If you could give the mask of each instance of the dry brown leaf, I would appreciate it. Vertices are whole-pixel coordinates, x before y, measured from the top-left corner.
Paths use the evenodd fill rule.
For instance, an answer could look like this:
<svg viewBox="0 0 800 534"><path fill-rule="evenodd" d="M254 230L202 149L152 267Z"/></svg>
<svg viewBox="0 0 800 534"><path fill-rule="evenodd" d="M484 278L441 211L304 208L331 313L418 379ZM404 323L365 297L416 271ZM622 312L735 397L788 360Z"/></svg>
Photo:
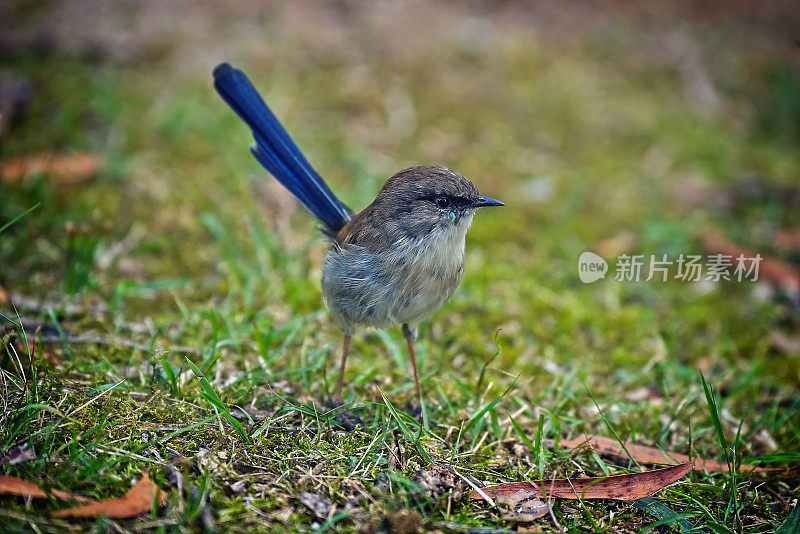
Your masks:
<svg viewBox="0 0 800 534"><path fill-rule="evenodd" d="M96 155L89 153L55 154L50 153L45 153L17 157L6 162L0 163L0 180L7 182L20 181L30 174L45 174L53 181L62 184L74 184L86 181L94 177L102 168L102 162Z"/></svg>
<svg viewBox="0 0 800 534"><path fill-rule="evenodd" d="M624 442L624 448L615 439L593 435L580 435L573 439L562 440L560 446L571 449L586 445L592 446L599 456L620 459L629 459L628 452L638 463L651 464L681 464L689 462L693 462L706 472L728 472L728 465L716 461L698 457L692 458L684 454L679 453L662 451L657 448ZM781 468L767 467L746 467L748 471L752 470L758 472L781 470Z"/></svg>
<svg viewBox="0 0 800 534"><path fill-rule="evenodd" d="M328 517L332 507L332 502L323 496L317 493L307 492L302 492L299 497L301 503L305 506L319 519L325 519Z"/></svg>
<svg viewBox="0 0 800 534"><path fill-rule="evenodd" d="M36 455L35 451L27 446L27 444L22 444L13 447L8 453L0 458L0 465L14 465L35 459Z"/></svg>
<svg viewBox="0 0 800 534"><path fill-rule="evenodd" d="M549 512L549 507L547 503L539 498L538 494L522 489L512 493L502 493L497 495L496 502L507 507L502 513L503 518L509 520L523 522L529 522L544 516Z"/></svg>
<svg viewBox="0 0 800 534"><path fill-rule="evenodd" d="M32 482L13 477L5 476L0 475L0 494L13 495L36 498L47 498L52 496L62 500L73 500L81 502L89 502L88 498L55 489L50 489L49 495L36 484Z"/></svg>
<svg viewBox="0 0 800 534"><path fill-rule="evenodd" d="M396 435L393 444L389 445L389 453L388 462L390 467L401 472L406 468L405 453L405 449L401 443L400 444Z"/></svg>
<svg viewBox="0 0 800 534"><path fill-rule="evenodd" d="M428 469L417 471L414 477L414 482L420 486L431 499L438 499L450 495L454 501L459 500L469 488L465 481L451 469L444 466L434 465Z"/></svg>
<svg viewBox="0 0 800 534"><path fill-rule="evenodd" d="M600 256L607 260L617 257L632 250L636 242L636 237L631 231L624 231L616 235L605 239L597 243L593 249Z"/></svg>
<svg viewBox="0 0 800 534"><path fill-rule="evenodd" d="M786 229L777 231L774 240L774 245L777 250L785 252L800 250L800 227L793 227L795 228Z"/></svg>
<svg viewBox="0 0 800 534"><path fill-rule="evenodd" d="M546 480L542 488L533 482L520 482L504 484L482 488L483 492L499 500L503 496L516 494L521 490L531 495L537 495L543 498L576 499L606 499L630 501L649 496L686 475L693 467L692 462L675 466L638 473L603 477ZM476 491L469 495L471 499L478 500L484 498Z"/></svg>
<svg viewBox="0 0 800 534"><path fill-rule="evenodd" d="M94 517L127 518L133 517L150 510L154 498L162 505L166 497L166 493L160 490L156 484L151 481L148 475L144 473L141 480L136 483L123 497L91 502L85 505L52 512L54 517L72 517L79 518Z"/></svg>
<svg viewBox="0 0 800 534"><path fill-rule="evenodd" d="M800 295L800 272L791 265L776 259L762 255L759 267L759 276L770 281L779 286L796 298ZM738 257L740 254L747 258L755 258L758 252L740 247L729 240L719 232L709 232L704 239L704 247L712 252L729 256Z"/></svg>
<svg viewBox="0 0 800 534"><path fill-rule="evenodd" d="M0 286L0 305L6 305L9 301L9 294L7 290L1 285Z"/></svg>

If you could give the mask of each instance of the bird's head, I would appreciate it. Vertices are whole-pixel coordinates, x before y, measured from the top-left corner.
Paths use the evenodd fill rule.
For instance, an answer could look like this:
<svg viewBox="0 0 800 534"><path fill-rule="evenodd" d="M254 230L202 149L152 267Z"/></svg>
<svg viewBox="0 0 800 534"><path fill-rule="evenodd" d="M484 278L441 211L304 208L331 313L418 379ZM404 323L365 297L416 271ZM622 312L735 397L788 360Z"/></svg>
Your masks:
<svg viewBox="0 0 800 534"><path fill-rule="evenodd" d="M347 240L345 236L351 232L358 235L359 242L385 246L402 241L412 242L431 237L438 239L463 239L476 209L488 206L503 206L503 202L482 196L472 182L461 175L443 166L417 166L402 170L388 179L372 203L361 212L340 233L339 240Z"/></svg>
<svg viewBox="0 0 800 534"><path fill-rule="evenodd" d="M387 181L377 196L375 202L380 211L413 231L422 232L431 232L437 229L444 230L461 228L465 231L471 222L472 216L477 208L488 206L504 206L502 202L482 196L472 182L460 174L442 166L419 166L405 169L397 173Z"/></svg>

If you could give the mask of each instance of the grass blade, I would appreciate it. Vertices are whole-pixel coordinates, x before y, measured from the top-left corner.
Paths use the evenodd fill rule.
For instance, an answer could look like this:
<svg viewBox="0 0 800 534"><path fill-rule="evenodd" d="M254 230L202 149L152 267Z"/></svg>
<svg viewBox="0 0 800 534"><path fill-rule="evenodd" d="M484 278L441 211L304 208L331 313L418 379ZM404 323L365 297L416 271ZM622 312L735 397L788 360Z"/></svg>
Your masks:
<svg viewBox="0 0 800 534"><path fill-rule="evenodd" d="M792 534L800 532L800 505L795 505L794 509L790 513L783 523L779 527L775 532L775 534Z"/></svg>
<svg viewBox="0 0 800 534"><path fill-rule="evenodd" d="M201 395L215 407L229 422L244 441L249 442L250 440L245 429L237 419L232 416L227 408L221 400L217 392L205 377L198 367L186 356L187 364L200 382L202 390Z"/></svg>
<svg viewBox="0 0 800 534"><path fill-rule="evenodd" d="M418 453L428 464L433 462L425 450L419 442L419 436L415 436L413 432L409 428L404 418L409 421L413 421L415 425L419 426L420 433L421 431L421 426L412 418L406 414L397 410L381 389L380 391L384 402L384 404L389 411L392 417L396 422L406 440L413 444Z"/></svg>
<svg viewBox="0 0 800 534"><path fill-rule="evenodd" d="M10 227L40 206L41 202L37 202L37 203L27 210L19 215L15 217L10 221L3 225L0 229L0 233L1 233Z"/></svg>
<svg viewBox="0 0 800 534"><path fill-rule="evenodd" d="M657 521L639 530L639 534L651 531L662 525L675 524L681 532L691 532L696 531L696 527L686 519L691 514L678 514L662 503L650 497L644 497L631 502L632 505L655 517Z"/></svg>

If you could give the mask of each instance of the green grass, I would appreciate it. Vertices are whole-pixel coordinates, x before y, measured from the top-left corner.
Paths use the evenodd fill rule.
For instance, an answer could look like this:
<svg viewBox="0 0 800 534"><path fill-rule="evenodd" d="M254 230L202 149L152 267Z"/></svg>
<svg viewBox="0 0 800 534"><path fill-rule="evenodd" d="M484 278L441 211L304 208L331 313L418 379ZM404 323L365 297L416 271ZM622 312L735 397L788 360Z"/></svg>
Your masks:
<svg viewBox="0 0 800 534"><path fill-rule="evenodd" d="M589 451L560 448L559 439L587 432L710 458L740 467L757 459L797 465L800 458L799 354L774 343L775 335L797 339L798 311L785 295L764 283L615 282L612 276L588 286L577 280L577 257L603 240L629 231L635 238L631 254L702 254L704 232L715 227L741 245L797 265L798 254L773 247L776 231L800 225L794 195L797 191L796 70L780 55L760 53L732 35L770 36L767 26L743 29L733 20L711 29L687 20L676 35L690 43L716 89L717 111L698 106L680 61L646 37L665 31L635 13L612 13L607 21L587 22L583 32L536 31L488 9L485 47L466 45L458 32L484 32L453 7L452 19L417 13L432 26L409 41L368 8L359 23L347 18L343 42L320 20L298 7L297 19L283 19L279 8L264 8L270 47L259 32L238 31L241 13L199 7L196 16L214 19L216 53L247 70L317 168L351 207L364 207L391 173L411 164L443 163L472 179L483 193L506 201L507 208L479 213L468 236L466 275L452 300L421 327L417 350L428 425L410 416L414 387L400 330L361 333L352 340L343 408L332 409L341 336L323 306L318 278L326 247L307 214L277 191L247 152L248 132L210 88L210 71L216 61L180 45L182 22L131 57L20 50L6 64L35 85L36 97L20 122L1 139L0 160L38 151L92 151L107 163L93 182L66 186L45 175L0 185L0 287L44 303L36 308L17 305L20 316L51 323L82 336L131 341L135 344L30 343L30 352L3 333L0 433L0 458L21 443L33 448L37 458L0 471L95 498L120 496L145 469L165 489L167 464L181 470L196 492L174 492L155 518L63 522L48 515L63 504L0 496L0 519L9 531L60 531L70 525L103 530L202 530L203 494L219 531L348 531L415 526L425 529L514 528L487 505L424 493L417 472L439 465L490 482L618 473L636 466L617 465ZM714 532L771 532L788 516L798 471L754 474L742 471L710 474L697 471L646 503L560 502L536 524L547 530L636 532L674 516ZM315 517L298 499L303 490L321 494L336 506L328 517ZM340 412L353 412L363 423L351 432L340 425ZM309 28L328 39L308 38Z"/></svg>

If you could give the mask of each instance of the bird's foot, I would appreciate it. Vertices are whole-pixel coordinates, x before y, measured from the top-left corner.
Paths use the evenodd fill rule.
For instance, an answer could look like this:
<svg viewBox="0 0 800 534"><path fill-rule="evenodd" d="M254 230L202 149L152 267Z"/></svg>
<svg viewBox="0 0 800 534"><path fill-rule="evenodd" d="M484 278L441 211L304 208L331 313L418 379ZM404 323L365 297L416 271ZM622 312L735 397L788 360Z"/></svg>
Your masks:
<svg viewBox="0 0 800 534"><path fill-rule="evenodd" d="M341 410L336 416L335 421L346 430L351 431L364 424L363 423L360 417L354 413L350 411ZM343 402L336 402L335 400L330 403L331 410L339 409L343 406Z"/></svg>
<svg viewBox="0 0 800 534"><path fill-rule="evenodd" d="M422 409L420 405L412 401L408 401L407 405L407 409L412 417L416 419L421 420L422 414Z"/></svg>
<svg viewBox="0 0 800 534"><path fill-rule="evenodd" d="M341 426L347 430L350 431L354 430L358 427L363 425L361 418L357 415L351 412L346 411L339 414L336 418L336 422Z"/></svg>

